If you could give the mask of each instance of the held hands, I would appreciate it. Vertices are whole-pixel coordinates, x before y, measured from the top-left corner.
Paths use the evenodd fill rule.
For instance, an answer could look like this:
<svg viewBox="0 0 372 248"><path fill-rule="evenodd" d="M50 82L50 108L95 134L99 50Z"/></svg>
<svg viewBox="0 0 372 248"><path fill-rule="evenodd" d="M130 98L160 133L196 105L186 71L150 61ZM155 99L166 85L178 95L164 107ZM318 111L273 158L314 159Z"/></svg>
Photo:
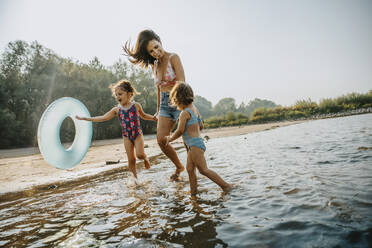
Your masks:
<svg viewBox="0 0 372 248"><path fill-rule="evenodd" d="M153 116L153 120L155 121L159 121L158 120L159 111L157 111Z"/></svg>
<svg viewBox="0 0 372 248"><path fill-rule="evenodd" d="M165 136L165 140L166 138L165 142L165 146L168 146L170 142L170 136Z"/></svg>

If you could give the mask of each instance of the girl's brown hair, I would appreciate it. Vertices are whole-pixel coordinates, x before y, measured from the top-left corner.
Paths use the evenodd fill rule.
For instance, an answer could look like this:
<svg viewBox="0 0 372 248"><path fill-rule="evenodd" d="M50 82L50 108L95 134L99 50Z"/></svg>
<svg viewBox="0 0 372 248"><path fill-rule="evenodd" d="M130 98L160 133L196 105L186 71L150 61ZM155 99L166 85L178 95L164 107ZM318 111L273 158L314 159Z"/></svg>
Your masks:
<svg viewBox="0 0 372 248"><path fill-rule="evenodd" d="M115 91L116 89L120 89L126 92L131 93L132 93L133 97L135 95L139 95L140 93L136 91L136 89L132 86L131 82L128 81L124 79L119 81L115 84L111 84L109 87L111 90L113 95L115 95Z"/></svg>
<svg viewBox="0 0 372 248"><path fill-rule="evenodd" d="M124 55L128 56L128 59L131 63L136 64L146 69L147 69L149 65L154 65L155 58L150 55L147 50L147 46L148 44L151 40L155 40L161 43L160 37L153 31L151 30L144 30L139 33L135 47L133 48L130 47L130 43L128 40L123 47L124 53Z"/></svg>
<svg viewBox="0 0 372 248"><path fill-rule="evenodd" d="M194 99L194 94L192 89L190 85L186 83L182 82L181 83L177 83L173 88L170 93L170 97L171 103L177 105L182 104L187 106L188 105L192 103Z"/></svg>

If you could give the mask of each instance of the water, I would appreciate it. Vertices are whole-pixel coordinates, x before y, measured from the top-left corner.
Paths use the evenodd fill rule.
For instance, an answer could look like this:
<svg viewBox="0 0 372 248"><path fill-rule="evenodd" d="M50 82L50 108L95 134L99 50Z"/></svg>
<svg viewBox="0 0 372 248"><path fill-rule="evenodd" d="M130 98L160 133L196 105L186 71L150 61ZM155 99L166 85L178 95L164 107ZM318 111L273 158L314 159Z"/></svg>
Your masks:
<svg viewBox="0 0 372 248"><path fill-rule="evenodd" d="M155 165L148 171L140 169L138 174L144 185L135 187L128 177L128 172L118 173L52 189L30 192L27 197L0 200L0 246L11 247L176 247L372 247L372 149L364 150L358 147L372 147L372 114L313 121L258 133L208 140L206 156L209 167L218 173L227 181L235 185L235 190L226 196L216 185L200 174L198 178L200 194L195 198L190 198L187 174L183 174L183 182L169 183L168 178L175 168L168 161L160 158L154 161ZM185 150L179 150L181 161L186 161Z"/></svg>

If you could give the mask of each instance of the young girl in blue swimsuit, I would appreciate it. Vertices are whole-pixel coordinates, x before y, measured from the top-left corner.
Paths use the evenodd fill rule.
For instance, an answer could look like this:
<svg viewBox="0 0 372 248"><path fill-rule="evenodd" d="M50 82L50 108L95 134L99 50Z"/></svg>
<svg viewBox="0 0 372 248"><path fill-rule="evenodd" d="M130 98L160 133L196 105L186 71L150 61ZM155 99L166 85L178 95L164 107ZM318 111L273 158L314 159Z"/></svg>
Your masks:
<svg viewBox="0 0 372 248"><path fill-rule="evenodd" d="M133 95L139 94L129 81L121 80L117 83L110 86L113 94L118 102L118 104L105 114L101 116L91 117L83 117L75 116L79 120L83 120L95 122L101 122L109 120L117 116L120 122L122 129L122 133L124 144L128 159L128 166L135 178L137 178L136 167L136 155L138 159L144 160L145 168L149 170L150 166L149 161L144 151L144 141L142 131L140 127L140 117L145 120L152 120L157 121L156 117L145 113L139 103L132 101Z"/></svg>
<svg viewBox="0 0 372 248"><path fill-rule="evenodd" d="M153 72L157 89L157 113L154 115L158 117L157 132L157 141L161 149L168 158L173 162L176 167L176 171L171 175L171 180L178 180L180 174L184 169L184 167L180 161L175 150L171 145L166 143L166 136L168 136L175 126L180 113L180 112L176 107L172 107L169 103L169 93L177 82L178 81L185 82L185 77L183 67L180 59L177 54L168 52L164 50L159 36L153 30L143 30L139 34L134 48L131 48L129 42L124 45L123 49L130 62L146 69L150 66Z"/></svg>
<svg viewBox="0 0 372 248"><path fill-rule="evenodd" d="M203 129L203 124L200 118L197 108L193 105L194 95L191 87L185 83L177 83L170 93L170 99L173 104L177 105L178 109L182 110L179 117L179 122L177 130L170 137L166 137L166 143L174 141L182 135L184 143L186 144L188 152L187 157L187 170L189 177L191 194L194 195L197 193L197 178L195 169L198 168L199 172L210 179L222 188L226 192L231 191L232 186L224 181L217 173L212 170L208 169L204 155L206 148L203 140L200 135L200 130Z"/></svg>

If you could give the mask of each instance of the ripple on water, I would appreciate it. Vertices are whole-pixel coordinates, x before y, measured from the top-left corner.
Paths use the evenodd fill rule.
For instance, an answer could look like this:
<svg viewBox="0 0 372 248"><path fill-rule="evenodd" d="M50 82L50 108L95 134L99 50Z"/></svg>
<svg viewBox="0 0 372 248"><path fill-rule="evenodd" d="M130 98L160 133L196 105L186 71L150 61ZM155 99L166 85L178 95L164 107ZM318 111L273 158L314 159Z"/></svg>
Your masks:
<svg viewBox="0 0 372 248"><path fill-rule="evenodd" d="M235 187L230 194L225 195L217 185L198 173L198 181L200 192L197 197L190 197L188 177L184 172L182 182L174 183L169 181L169 176L174 170L174 166L167 160L160 160L149 170L138 169L139 184L131 184L128 172L124 171L75 184L34 192L28 196L0 202L0 246L67 247L248 247L367 247L372 244L371 214L372 204L372 157L371 150L357 147L372 147L369 123L372 123L372 114L359 116L313 121L241 136L210 139L207 145L206 157L209 168L215 171ZM186 161L186 151L178 150L181 161Z"/></svg>

